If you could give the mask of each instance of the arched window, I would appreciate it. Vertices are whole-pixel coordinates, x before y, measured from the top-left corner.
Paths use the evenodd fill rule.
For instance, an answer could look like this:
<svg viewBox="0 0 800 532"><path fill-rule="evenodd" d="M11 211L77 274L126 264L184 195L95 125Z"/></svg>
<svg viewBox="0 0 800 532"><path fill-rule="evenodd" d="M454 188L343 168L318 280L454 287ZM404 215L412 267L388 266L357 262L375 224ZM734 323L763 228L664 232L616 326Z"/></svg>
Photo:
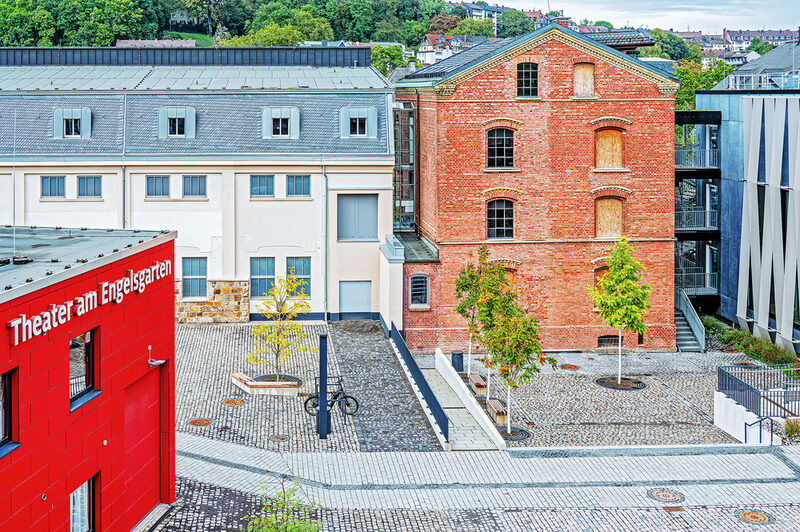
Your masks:
<svg viewBox="0 0 800 532"><path fill-rule="evenodd" d="M519 63L517 66L517 97L538 97L538 65L535 63Z"/></svg>
<svg viewBox="0 0 800 532"><path fill-rule="evenodd" d="M601 279L605 277L605 276L608 272L609 268L606 266L599 268L594 272L595 280L595 286L596 288L598 284Z"/></svg>
<svg viewBox="0 0 800 532"><path fill-rule="evenodd" d="M595 86L594 65L590 63L580 63L574 65L573 74L573 95L577 98L593 98L595 95Z"/></svg>
<svg viewBox="0 0 800 532"><path fill-rule="evenodd" d="M429 276L417 274L409 277L409 292L408 299L410 308L430 308L430 293Z"/></svg>
<svg viewBox="0 0 800 532"><path fill-rule="evenodd" d="M487 236L489 239L500 238L514 238L514 217L513 212L514 206L512 200L502 199L491 200L487 204Z"/></svg>
<svg viewBox="0 0 800 532"><path fill-rule="evenodd" d="M596 146L595 155L595 168L602 169L614 169L623 168L623 134L622 130L609 128L597 130L595 134L595 142Z"/></svg>
<svg viewBox="0 0 800 532"><path fill-rule="evenodd" d="M596 217L596 237L607 238L619 237L622 236L623 224L623 200L613 197L603 197L595 201Z"/></svg>
<svg viewBox="0 0 800 532"><path fill-rule="evenodd" d="M514 164L514 130L502 128L493 129L488 132L488 168L513 168Z"/></svg>

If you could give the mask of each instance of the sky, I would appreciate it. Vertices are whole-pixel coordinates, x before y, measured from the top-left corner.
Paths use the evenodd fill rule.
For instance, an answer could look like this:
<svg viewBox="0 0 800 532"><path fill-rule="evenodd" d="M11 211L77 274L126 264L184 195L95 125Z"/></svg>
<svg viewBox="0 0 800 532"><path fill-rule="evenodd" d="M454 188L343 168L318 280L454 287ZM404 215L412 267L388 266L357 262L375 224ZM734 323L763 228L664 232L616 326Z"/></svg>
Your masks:
<svg viewBox="0 0 800 532"><path fill-rule="evenodd" d="M797 29L800 24L800 0L606 0L602 1L582 0L550 0L550 10L564 10L565 15L578 22L585 18L593 21L606 20L616 26L627 26L669 29L685 31L689 28L693 31L701 30L705 33L721 33L724 26L730 29ZM498 4L522 10L548 10L548 0L486 0L490 4Z"/></svg>

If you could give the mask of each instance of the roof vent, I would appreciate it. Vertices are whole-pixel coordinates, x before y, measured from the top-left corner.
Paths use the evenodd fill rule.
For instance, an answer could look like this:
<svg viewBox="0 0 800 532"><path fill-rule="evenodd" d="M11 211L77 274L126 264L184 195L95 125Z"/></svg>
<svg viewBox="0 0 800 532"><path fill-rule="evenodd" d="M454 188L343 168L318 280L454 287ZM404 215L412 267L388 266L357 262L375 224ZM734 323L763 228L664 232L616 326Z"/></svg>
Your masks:
<svg viewBox="0 0 800 532"><path fill-rule="evenodd" d="M24 256L16 256L12 258L15 265L27 264L33 262L31 261L33 260L28 257Z"/></svg>

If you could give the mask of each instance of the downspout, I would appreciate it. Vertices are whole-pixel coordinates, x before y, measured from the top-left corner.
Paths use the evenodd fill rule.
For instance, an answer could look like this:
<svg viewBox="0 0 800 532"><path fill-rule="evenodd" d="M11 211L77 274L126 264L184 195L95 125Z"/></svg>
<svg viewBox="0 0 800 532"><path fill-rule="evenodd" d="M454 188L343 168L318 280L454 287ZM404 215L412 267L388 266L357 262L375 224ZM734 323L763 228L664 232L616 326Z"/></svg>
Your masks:
<svg viewBox="0 0 800 532"><path fill-rule="evenodd" d="M420 96L418 89L415 87L416 103L413 116L414 116L414 202L415 234L419 237L420 215L421 210L420 201L421 196L420 189L420 170L420 112L419 108Z"/></svg>
<svg viewBox="0 0 800 532"><path fill-rule="evenodd" d="M325 206L324 211L325 224L324 237L324 250L323 254L324 262L324 290L323 313L323 320L328 321L328 249L329 227L329 202L328 198L329 192L328 178L324 163L321 167L324 180L324 202Z"/></svg>
<svg viewBox="0 0 800 532"><path fill-rule="evenodd" d="M127 224L126 213L127 194L126 185L126 166L124 162L125 161L126 147L126 133L127 111L127 94L123 94L123 128L122 151L122 158L123 162L121 166L122 188L122 229L126 229Z"/></svg>

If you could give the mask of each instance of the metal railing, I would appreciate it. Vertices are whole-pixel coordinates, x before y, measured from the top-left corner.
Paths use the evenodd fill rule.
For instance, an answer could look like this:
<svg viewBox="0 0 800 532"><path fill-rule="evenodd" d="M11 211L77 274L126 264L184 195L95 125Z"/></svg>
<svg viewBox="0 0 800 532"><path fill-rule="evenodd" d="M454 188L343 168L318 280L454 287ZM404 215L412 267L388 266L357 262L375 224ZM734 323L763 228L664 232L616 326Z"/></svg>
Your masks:
<svg viewBox="0 0 800 532"><path fill-rule="evenodd" d="M87 380L85 375L78 375L76 376L70 376L69 381L70 397L73 397L85 390L87 387Z"/></svg>
<svg viewBox="0 0 800 532"><path fill-rule="evenodd" d="M684 290L676 287L675 292L675 307L682 312L689 325L690 330L697 340L701 349L705 351L706 342L705 337L705 328L700 319L697 313Z"/></svg>
<svg viewBox="0 0 800 532"><path fill-rule="evenodd" d="M757 424L759 429L759 444L763 443L763 432L762 423L768 420L770 425L770 446L772 446L774 442L774 423L772 418L768 417L762 417L751 423L744 422L744 443L747 444L748 442L748 428Z"/></svg>
<svg viewBox="0 0 800 532"><path fill-rule="evenodd" d="M787 72L773 73L745 74L732 74L727 79L727 86L728 90L781 90L800 89L800 71L796 70Z"/></svg>
<svg viewBox="0 0 800 532"><path fill-rule="evenodd" d="M697 272L680 270L675 272L675 287L684 291L688 295L714 295L719 294L719 274L716 272L709 272L701 271Z"/></svg>
<svg viewBox="0 0 800 532"><path fill-rule="evenodd" d="M711 148L702 148L698 146L675 146L675 168L719 168L719 150Z"/></svg>
<svg viewBox="0 0 800 532"><path fill-rule="evenodd" d="M421 371L416 361L410 352L404 339L392 321L390 335L402 357L410 373L432 413L433 417L442 433L446 442L449 442L449 419L444 410Z"/></svg>
<svg viewBox="0 0 800 532"><path fill-rule="evenodd" d="M719 229L719 210L691 209L685 209L683 210L676 210L675 215L675 226L676 230L715 230Z"/></svg>
<svg viewBox="0 0 800 532"><path fill-rule="evenodd" d="M759 417L797 417L800 413L800 364L787 364L775 366L760 366L753 368L738 366L724 366L718 368L718 378L717 391L721 392Z"/></svg>

